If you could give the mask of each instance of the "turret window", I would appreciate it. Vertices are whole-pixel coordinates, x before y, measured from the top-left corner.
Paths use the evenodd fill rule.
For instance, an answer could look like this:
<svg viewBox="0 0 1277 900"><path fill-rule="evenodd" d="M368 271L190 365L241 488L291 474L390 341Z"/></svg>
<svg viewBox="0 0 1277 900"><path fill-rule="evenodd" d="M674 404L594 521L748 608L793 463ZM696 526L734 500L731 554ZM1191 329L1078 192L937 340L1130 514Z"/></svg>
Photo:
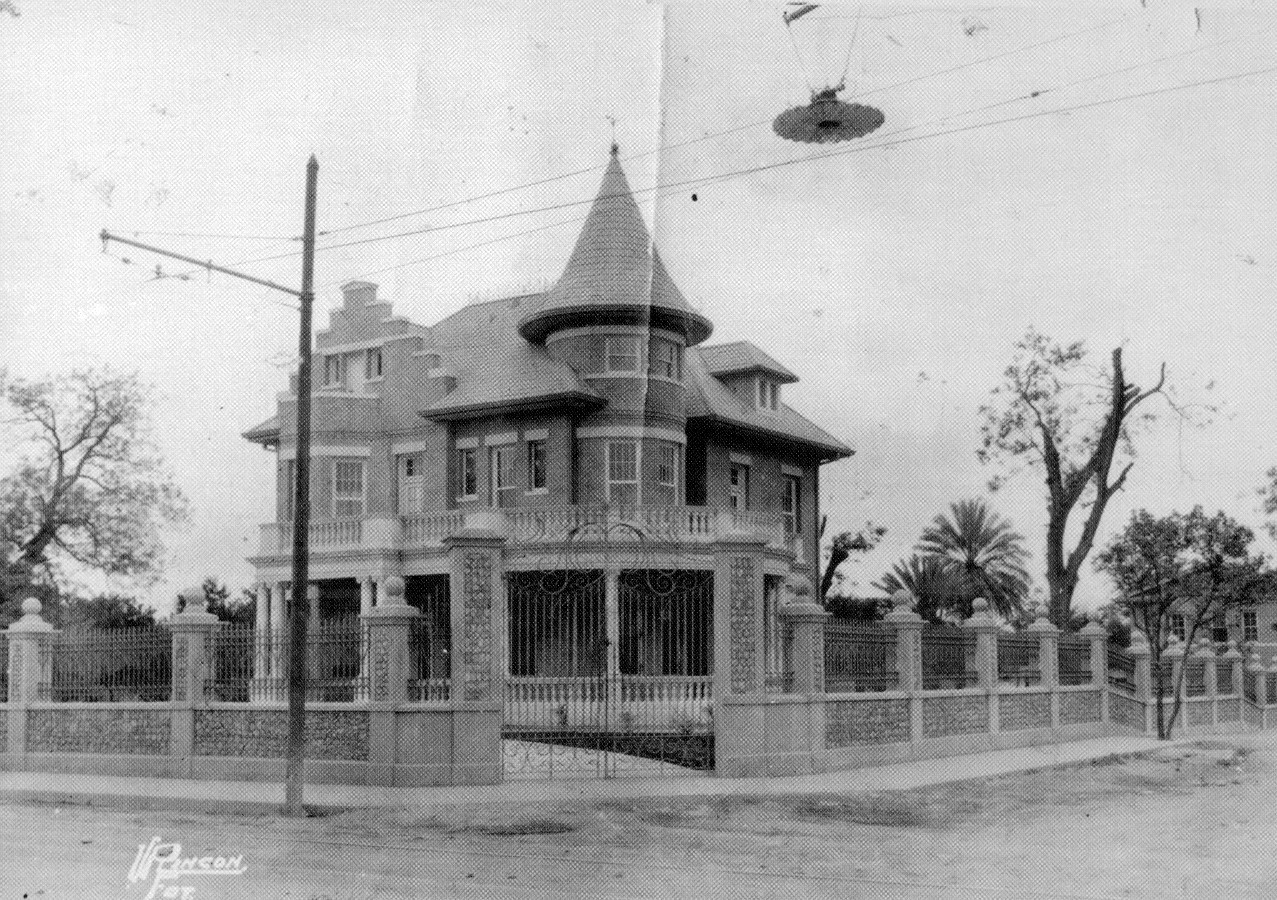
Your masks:
<svg viewBox="0 0 1277 900"><path fill-rule="evenodd" d="M682 356L681 347L671 341L655 338L650 343L648 371L650 375L676 380L681 380Z"/></svg>
<svg viewBox="0 0 1277 900"><path fill-rule="evenodd" d="M345 362L344 357L338 354L324 356L324 386L331 388L345 388Z"/></svg>
<svg viewBox="0 0 1277 900"><path fill-rule="evenodd" d="M639 503L638 458L639 454L638 443L634 441L609 441L606 446L607 458L607 499L610 503L625 506L634 506Z"/></svg>
<svg viewBox="0 0 1277 900"><path fill-rule="evenodd" d="M637 336L608 336L605 341L606 371L610 373L635 373L639 371L641 357L639 340Z"/></svg>
<svg viewBox="0 0 1277 900"><path fill-rule="evenodd" d="M334 518L358 518L363 516L365 496L364 477L364 461L359 459L337 459L334 464Z"/></svg>

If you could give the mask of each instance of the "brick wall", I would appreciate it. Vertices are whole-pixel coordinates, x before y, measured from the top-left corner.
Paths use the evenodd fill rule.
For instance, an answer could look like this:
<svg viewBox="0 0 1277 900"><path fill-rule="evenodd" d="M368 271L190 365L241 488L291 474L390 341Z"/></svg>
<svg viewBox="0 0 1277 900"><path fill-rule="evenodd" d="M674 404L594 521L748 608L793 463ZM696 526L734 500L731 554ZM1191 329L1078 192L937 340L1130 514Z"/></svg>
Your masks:
<svg viewBox="0 0 1277 900"><path fill-rule="evenodd" d="M988 703L986 696L958 696L928 697L923 699L923 737L984 733L989 730Z"/></svg>
<svg viewBox="0 0 1277 900"><path fill-rule="evenodd" d="M741 556L731 560L729 591L731 633L731 684L733 693L748 693L757 689L756 673L759 638L757 624L758 604L762 598L755 596L756 564L753 559Z"/></svg>
<svg viewBox="0 0 1277 900"><path fill-rule="evenodd" d="M161 755L169 754L170 744L171 714L168 709L144 709L124 707L105 709L84 709L69 707L54 709L32 709L27 711L27 748L29 752L59 752Z"/></svg>
<svg viewBox="0 0 1277 900"><path fill-rule="evenodd" d="M1003 694L998 697L1000 730L1007 731L1048 727L1052 724L1050 695L1045 693L1034 694Z"/></svg>
<svg viewBox="0 0 1277 900"><path fill-rule="evenodd" d="M282 758L286 751L287 727L287 711L254 709L211 709L195 711L193 749L193 755L268 758ZM305 737L306 756L311 759L360 761L368 759L369 733L368 713L364 711L311 710L307 711Z"/></svg>
<svg viewBox="0 0 1277 900"><path fill-rule="evenodd" d="M1110 692L1110 719L1113 723L1137 729L1142 732L1144 728L1144 706L1142 702L1128 698L1116 693Z"/></svg>
<svg viewBox="0 0 1277 900"><path fill-rule="evenodd" d="M1060 694L1060 725L1077 724L1100 721L1102 716L1101 705L1101 696L1099 692L1068 692Z"/></svg>
<svg viewBox="0 0 1277 900"><path fill-rule="evenodd" d="M906 699L858 700L826 703L826 746L832 748L870 744L905 742L910 739L910 702Z"/></svg>

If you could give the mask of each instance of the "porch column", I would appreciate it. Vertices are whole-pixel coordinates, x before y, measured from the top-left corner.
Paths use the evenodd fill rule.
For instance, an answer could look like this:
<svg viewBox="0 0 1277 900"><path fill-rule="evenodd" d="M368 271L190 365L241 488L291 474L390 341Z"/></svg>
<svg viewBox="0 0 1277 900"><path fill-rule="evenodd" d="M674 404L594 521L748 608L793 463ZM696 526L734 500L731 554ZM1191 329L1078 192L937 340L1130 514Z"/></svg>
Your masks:
<svg viewBox="0 0 1277 900"><path fill-rule="evenodd" d="M268 663L263 639L269 627L269 588L263 581L256 584L255 622L254 627L254 664L253 675L254 681L266 676Z"/></svg>
<svg viewBox="0 0 1277 900"><path fill-rule="evenodd" d="M273 679L269 699L284 699L284 684L282 680L287 676L283 668L283 650L287 641L285 613L289 603L287 582L277 582L273 591L270 612L270 672Z"/></svg>
<svg viewBox="0 0 1277 900"><path fill-rule="evenodd" d="M366 577L360 580L360 604L361 638L359 646L360 660L359 676L361 684L366 684L368 674L367 665L368 659L367 618L373 608L373 603L375 584L371 577Z"/></svg>

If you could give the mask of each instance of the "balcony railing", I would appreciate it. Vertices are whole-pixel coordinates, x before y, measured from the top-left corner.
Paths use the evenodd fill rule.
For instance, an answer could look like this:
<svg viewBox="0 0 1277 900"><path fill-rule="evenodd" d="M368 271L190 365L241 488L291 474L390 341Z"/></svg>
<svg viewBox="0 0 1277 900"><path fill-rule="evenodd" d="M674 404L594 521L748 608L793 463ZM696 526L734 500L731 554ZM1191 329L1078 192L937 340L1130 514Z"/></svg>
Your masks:
<svg viewBox="0 0 1277 900"><path fill-rule="evenodd" d="M468 527L480 527L501 534L514 544L640 540L653 542L704 543L733 532L748 531L759 533L772 545L796 550L798 542L786 531L784 517L779 513L744 511L697 506L647 507L626 507L597 504L498 509L446 510L394 518L371 518L315 522L310 525L310 548L319 552L361 548L376 549L406 549L441 545L446 537ZM290 523L269 523L261 526L260 553L267 556L287 555L291 552L293 528Z"/></svg>

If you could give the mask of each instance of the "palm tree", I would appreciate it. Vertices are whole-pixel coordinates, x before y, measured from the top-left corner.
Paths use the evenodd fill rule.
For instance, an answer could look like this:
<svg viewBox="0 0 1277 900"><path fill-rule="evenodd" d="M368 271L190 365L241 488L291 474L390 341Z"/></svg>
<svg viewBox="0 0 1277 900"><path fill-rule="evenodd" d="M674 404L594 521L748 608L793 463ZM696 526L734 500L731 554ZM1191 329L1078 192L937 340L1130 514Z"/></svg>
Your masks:
<svg viewBox="0 0 1277 900"><path fill-rule="evenodd" d="M967 604L976 597L985 597L993 611L1009 618L1022 610L1031 579L1023 564L1028 556L1023 536L1016 532L1011 522L992 511L982 499L971 499L951 504L949 515L939 514L922 535L916 547L918 554L941 561L945 569L964 584Z"/></svg>
<svg viewBox="0 0 1277 900"><path fill-rule="evenodd" d="M923 619L933 622L943 621L942 613L952 611L962 615L964 607L969 607L971 597L966 596L967 585L941 557L916 555L898 562L872 586L890 595L902 588L912 593L917 601L916 611Z"/></svg>

